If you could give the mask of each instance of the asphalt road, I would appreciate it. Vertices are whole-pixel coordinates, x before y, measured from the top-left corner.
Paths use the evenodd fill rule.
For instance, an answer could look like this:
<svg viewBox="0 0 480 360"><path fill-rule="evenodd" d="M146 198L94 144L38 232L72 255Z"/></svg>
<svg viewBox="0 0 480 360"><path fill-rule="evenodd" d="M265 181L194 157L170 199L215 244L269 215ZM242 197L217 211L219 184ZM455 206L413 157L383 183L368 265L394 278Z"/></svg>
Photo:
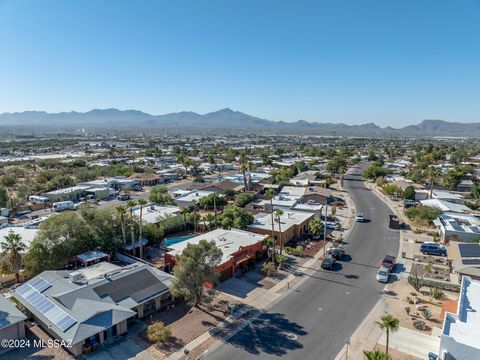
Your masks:
<svg viewBox="0 0 480 360"><path fill-rule="evenodd" d="M363 184L359 169L353 169L352 173L345 177L345 187L350 193L358 211L364 211L366 222L355 224L348 238L346 248L347 255L334 271L317 270L312 276L271 309L228 340L220 347L205 355L205 359L213 360L262 359L273 359L281 356L287 359L304 359L327 360L334 359L343 346L346 338L350 337L379 299L384 285L377 282L374 277L385 254L397 255L399 242L399 233L388 228L388 216L392 211L374 194ZM345 275L356 275L353 279Z"/></svg>

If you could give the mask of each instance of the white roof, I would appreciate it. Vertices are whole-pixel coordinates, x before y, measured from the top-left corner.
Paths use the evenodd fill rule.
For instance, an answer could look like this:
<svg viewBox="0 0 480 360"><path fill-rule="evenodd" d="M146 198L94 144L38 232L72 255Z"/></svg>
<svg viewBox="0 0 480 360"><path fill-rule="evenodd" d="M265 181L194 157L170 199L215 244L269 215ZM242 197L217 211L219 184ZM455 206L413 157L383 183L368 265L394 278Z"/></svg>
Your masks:
<svg viewBox="0 0 480 360"><path fill-rule="evenodd" d="M302 187L288 186L284 186L281 191L280 194L290 196L299 198L305 195L306 189L307 188Z"/></svg>
<svg viewBox="0 0 480 360"><path fill-rule="evenodd" d="M89 186L79 186L81 185L77 186L66 188L55 190L45 193L48 194L65 194L72 193L76 191L81 191L85 190L89 188Z"/></svg>
<svg viewBox="0 0 480 360"><path fill-rule="evenodd" d="M283 213L280 217L280 225L283 232L295 225L299 225L308 219L313 217L315 215L313 213L288 211ZM270 213L259 213L255 215L255 219L253 224L249 225L249 227L270 230L272 229L272 221ZM274 221L275 229L278 229L278 222Z"/></svg>
<svg viewBox="0 0 480 360"><path fill-rule="evenodd" d="M181 209L177 206L167 206L151 205L143 206L142 219L144 223L154 224L173 216L178 215ZM138 217L140 216L140 207L137 206L133 211L134 215Z"/></svg>
<svg viewBox="0 0 480 360"><path fill-rule="evenodd" d="M467 213L471 212L471 209L464 205L450 202L438 199L425 199L427 200L422 200L419 202L423 205L437 208L445 212L450 211L448 212Z"/></svg>
<svg viewBox="0 0 480 360"><path fill-rule="evenodd" d="M456 200L460 200L464 197L458 194L455 194L445 190L438 190L434 189L432 192L432 197L434 198L445 199Z"/></svg>
<svg viewBox="0 0 480 360"><path fill-rule="evenodd" d="M247 231L235 229L227 230L221 229L217 229L204 234L203 234L169 246L169 251L167 252L173 256L180 255L187 246L189 244L198 244L201 240L214 241L217 247L222 250L222 263L223 263L229 260L233 253L238 251L240 247L252 245L265 240L269 236L254 233Z"/></svg>
<svg viewBox="0 0 480 360"><path fill-rule="evenodd" d="M217 193L213 191L197 190L193 190L180 196L175 199L176 201L180 201L191 202L195 200L199 200L200 198L205 197L211 194ZM223 195L218 195L221 196Z"/></svg>
<svg viewBox="0 0 480 360"><path fill-rule="evenodd" d="M446 230L460 232L476 234L480 235L480 217L469 214L449 213L445 213L439 216L439 220Z"/></svg>
<svg viewBox="0 0 480 360"><path fill-rule="evenodd" d="M460 294L460 298L458 304L457 314L447 313L445 315L445 320L442 331L443 335L453 338L457 342L480 350L480 344L479 340L480 336L480 281L463 276Z"/></svg>
<svg viewBox="0 0 480 360"><path fill-rule="evenodd" d="M294 210L309 211L321 211L324 205L318 204L299 203L294 206L293 207Z"/></svg>

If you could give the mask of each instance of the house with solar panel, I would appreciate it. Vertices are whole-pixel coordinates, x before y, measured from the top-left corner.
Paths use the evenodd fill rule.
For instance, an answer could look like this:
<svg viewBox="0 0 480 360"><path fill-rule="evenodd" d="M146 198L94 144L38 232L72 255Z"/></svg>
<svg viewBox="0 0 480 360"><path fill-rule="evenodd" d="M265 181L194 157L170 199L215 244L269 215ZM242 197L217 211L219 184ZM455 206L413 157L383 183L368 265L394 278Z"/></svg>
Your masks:
<svg viewBox="0 0 480 360"><path fill-rule="evenodd" d="M27 315L32 318L53 338L71 343L71 347L66 349L75 355L87 354L95 350L99 345L110 341L116 337L127 332L130 324L134 318L142 318L171 304L171 297L169 292L172 276L146 264L139 262L122 267L108 262L101 262L94 265L73 271L45 271L22 285L12 292L13 296L26 311Z"/></svg>

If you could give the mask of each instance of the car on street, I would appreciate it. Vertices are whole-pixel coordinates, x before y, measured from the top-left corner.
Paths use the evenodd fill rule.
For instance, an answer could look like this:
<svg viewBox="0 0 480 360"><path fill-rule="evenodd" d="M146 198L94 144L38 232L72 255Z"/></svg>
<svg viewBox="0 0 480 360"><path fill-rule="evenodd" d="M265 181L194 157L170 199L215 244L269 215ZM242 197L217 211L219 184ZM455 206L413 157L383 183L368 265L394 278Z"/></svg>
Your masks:
<svg viewBox="0 0 480 360"><path fill-rule="evenodd" d="M376 278L376 280L383 283L387 283L389 279L390 270L388 268L381 266L377 273Z"/></svg>
<svg viewBox="0 0 480 360"><path fill-rule="evenodd" d="M396 258L395 256L387 255L386 255L381 263L381 267L385 267L386 268L390 271L392 271L395 264Z"/></svg>
<svg viewBox="0 0 480 360"><path fill-rule="evenodd" d="M361 212L360 212L356 214L356 221L359 222L364 222L364 214Z"/></svg>
<svg viewBox="0 0 480 360"><path fill-rule="evenodd" d="M345 254L345 249L342 247L338 247L334 248L330 248L328 251L328 254L332 257L337 260L340 260Z"/></svg>
<svg viewBox="0 0 480 360"><path fill-rule="evenodd" d="M428 255L447 256L447 248L439 244L433 243L424 243L420 246L420 250L423 254Z"/></svg>
<svg viewBox="0 0 480 360"><path fill-rule="evenodd" d="M321 264L321 267L324 269L333 270L334 267L336 263L336 259L330 256L324 258Z"/></svg>
<svg viewBox="0 0 480 360"><path fill-rule="evenodd" d="M117 197L118 200L122 201L126 201L130 199L130 195L128 194L122 193L124 194L119 194Z"/></svg>

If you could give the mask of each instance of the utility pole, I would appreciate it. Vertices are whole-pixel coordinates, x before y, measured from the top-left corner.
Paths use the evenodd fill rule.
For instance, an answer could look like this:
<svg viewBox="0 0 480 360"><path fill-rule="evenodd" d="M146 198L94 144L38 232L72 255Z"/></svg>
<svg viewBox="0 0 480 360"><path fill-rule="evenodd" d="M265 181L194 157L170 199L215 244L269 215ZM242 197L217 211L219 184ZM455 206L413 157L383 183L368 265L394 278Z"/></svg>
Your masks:
<svg viewBox="0 0 480 360"><path fill-rule="evenodd" d="M348 350L350 343L350 338L346 338L345 340L346 348L345 360L348 360Z"/></svg>
<svg viewBox="0 0 480 360"><path fill-rule="evenodd" d="M328 203L327 201L325 208L324 226L324 239L323 254L325 258L326 252L326 248L327 230L327 226L328 208Z"/></svg>

